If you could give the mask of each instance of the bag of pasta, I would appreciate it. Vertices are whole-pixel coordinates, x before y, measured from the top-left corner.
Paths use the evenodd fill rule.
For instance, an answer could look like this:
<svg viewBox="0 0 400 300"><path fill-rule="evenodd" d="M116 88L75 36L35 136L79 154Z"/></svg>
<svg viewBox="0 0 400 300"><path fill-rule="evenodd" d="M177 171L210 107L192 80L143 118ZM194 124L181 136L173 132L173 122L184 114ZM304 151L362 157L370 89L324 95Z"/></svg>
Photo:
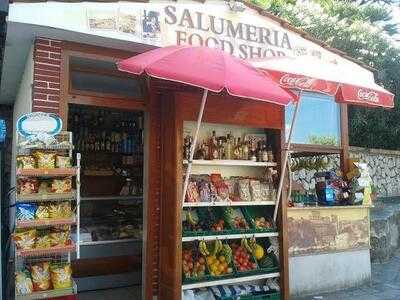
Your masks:
<svg viewBox="0 0 400 300"><path fill-rule="evenodd" d="M72 287L72 274L71 265L68 263L61 263L57 264L53 263L55 264L51 264L50 269L51 281L54 289L62 289Z"/></svg>
<svg viewBox="0 0 400 300"><path fill-rule="evenodd" d="M37 167L40 168L47 169L51 169L55 168L55 161L56 153L52 152L49 152L37 151L33 154L36 159L37 163Z"/></svg>
<svg viewBox="0 0 400 300"><path fill-rule="evenodd" d="M50 265L49 262L38 262L38 263L31 265L31 274L33 283L33 287L34 291L45 291L50 289L51 287L50 269Z"/></svg>
<svg viewBox="0 0 400 300"><path fill-rule="evenodd" d="M20 155L16 157L17 164L17 168L24 169L34 169L36 166L36 162L34 157L29 155Z"/></svg>
<svg viewBox="0 0 400 300"><path fill-rule="evenodd" d="M58 179L53 179L51 185L51 192L54 193L67 193L71 192L72 188L72 180L69 176L68 178Z"/></svg>
<svg viewBox="0 0 400 300"><path fill-rule="evenodd" d="M22 270L24 271L19 271L15 273L15 284L16 294L19 295L31 294L33 291L33 285L32 280L30 274L28 270Z"/></svg>
<svg viewBox="0 0 400 300"><path fill-rule="evenodd" d="M36 239L37 235L37 233L36 229L31 229L27 230L19 230L15 233L13 237L15 242L16 248L19 250L26 250L33 249L35 246Z"/></svg>

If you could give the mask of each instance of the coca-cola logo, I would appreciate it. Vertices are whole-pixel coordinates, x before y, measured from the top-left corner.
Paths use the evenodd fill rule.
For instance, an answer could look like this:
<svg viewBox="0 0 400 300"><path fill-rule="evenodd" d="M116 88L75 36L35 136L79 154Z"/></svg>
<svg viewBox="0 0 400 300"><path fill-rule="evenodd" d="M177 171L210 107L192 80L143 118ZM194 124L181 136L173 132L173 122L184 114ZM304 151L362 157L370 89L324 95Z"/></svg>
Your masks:
<svg viewBox="0 0 400 300"><path fill-rule="evenodd" d="M311 88L315 80L309 77L295 77L288 74L287 74L282 77L281 76L280 83L282 85L288 86L290 87L304 89Z"/></svg>
<svg viewBox="0 0 400 300"><path fill-rule="evenodd" d="M357 95L359 100L362 100L370 102L375 102L375 103L379 102L379 96L377 92L361 89L359 89Z"/></svg>

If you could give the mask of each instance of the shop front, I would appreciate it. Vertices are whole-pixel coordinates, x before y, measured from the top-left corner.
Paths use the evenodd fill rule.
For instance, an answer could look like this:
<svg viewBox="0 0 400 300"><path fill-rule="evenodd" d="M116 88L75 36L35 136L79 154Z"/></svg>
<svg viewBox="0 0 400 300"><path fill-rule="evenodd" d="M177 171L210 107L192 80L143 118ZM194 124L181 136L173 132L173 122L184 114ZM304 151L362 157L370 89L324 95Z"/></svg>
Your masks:
<svg viewBox="0 0 400 300"><path fill-rule="evenodd" d="M74 153L81 153L80 194L80 229L78 235L79 259L72 261L73 276L80 292L137 285L137 298L179 299L190 296L193 290L207 286L210 292L223 285L247 285L247 289L257 288L278 298L289 299L290 292L298 294L312 291L300 282L308 277L299 270L309 270L308 260L315 270L324 270L324 261L319 258L321 248L337 253L330 258L336 265L358 261L364 271L359 282L348 274L348 286L357 284L371 276L368 247L369 223L367 207L315 208L288 208L285 200L279 206L277 222L273 222L279 178L281 173L291 108L285 108L279 105L235 98L225 93L210 95L205 109L187 197L182 201L183 178L201 99L201 90L169 82L130 75L117 69L117 62L154 48L172 45L201 45L222 50L245 60L284 56L296 57L305 55L349 69L355 69L366 78L374 77L370 71L293 28L287 23L251 6L233 6L223 1L174 1L98 3L22 3L15 1L10 8L8 39L10 43L6 52L4 72L15 66L22 75L21 86L8 94L14 98L14 120L29 112L46 112L60 114L65 131L72 132ZM325 146L295 141L294 150L299 155L331 154L341 156L342 171L348 171L347 105L325 98L334 108L338 144ZM336 247L329 241L322 241L328 245L309 245L307 239L315 241L317 237L295 232L303 227L295 223L305 219L312 220L306 225L321 229L325 221L334 227L348 222L357 228L357 241L350 243L345 241ZM197 262L205 272L193 276L193 267ZM7 65L7 61L17 61L29 57L23 64ZM11 86L16 83L10 78L1 83ZM313 229L311 233L322 238L325 234ZM265 254L255 255L257 244ZM304 107L313 101L303 96ZM298 128L309 126L299 119ZM320 122L312 125L320 133ZM283 189L282 198L287 199L287 190ZM334 212L333 216L325 216L325 211Z"/></svg>

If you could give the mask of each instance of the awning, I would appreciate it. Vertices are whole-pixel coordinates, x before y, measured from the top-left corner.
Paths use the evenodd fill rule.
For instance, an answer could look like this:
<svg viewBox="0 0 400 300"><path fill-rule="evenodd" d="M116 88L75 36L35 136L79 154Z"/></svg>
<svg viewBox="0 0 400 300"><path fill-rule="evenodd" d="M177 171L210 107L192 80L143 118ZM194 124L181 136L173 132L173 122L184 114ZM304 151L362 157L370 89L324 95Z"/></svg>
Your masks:
<svg viewBox="0 0 400 300"><path fill-rule="evenodd" d="M357 105L372 106L376 106L388 108L393 108L394 104L394 95L390 92L375 83L372 72L366 72L361 66L349 65L340 65L334 62L330 62L309 56L300 56L296 57L274 57L251 62L253 65L266 72L278 82L283 88L301 90L322 93L335 97L337 102Z"/></svg>

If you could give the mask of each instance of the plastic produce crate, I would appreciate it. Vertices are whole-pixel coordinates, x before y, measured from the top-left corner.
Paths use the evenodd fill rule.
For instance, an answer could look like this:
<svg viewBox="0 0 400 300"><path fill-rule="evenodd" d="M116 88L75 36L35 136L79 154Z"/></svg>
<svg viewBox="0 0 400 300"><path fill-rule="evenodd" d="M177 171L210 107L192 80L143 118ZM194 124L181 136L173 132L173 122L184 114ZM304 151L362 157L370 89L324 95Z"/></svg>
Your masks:
<svg viewBox="0 0 400 300"><path fill-rule="evenodd" d="M277 293L271 293L252 295L241 295L237 296L221 297L216 297L216 299L221 300L279 300L281 299L281 295L280 292L275 292Z"/></svg>
<svg viewBox="0 0 400 300"><path fill-rule="evenodd" d="M257 228L256 225L256 218L260 218L263 217L268 221L273 222L271 217L266 215L266 212L258 207L246 207L242 209L244 214L246 218L249 222L252 229L256 232L273 232L277 231L276 227L273 223L271 228Z"/></svg>

